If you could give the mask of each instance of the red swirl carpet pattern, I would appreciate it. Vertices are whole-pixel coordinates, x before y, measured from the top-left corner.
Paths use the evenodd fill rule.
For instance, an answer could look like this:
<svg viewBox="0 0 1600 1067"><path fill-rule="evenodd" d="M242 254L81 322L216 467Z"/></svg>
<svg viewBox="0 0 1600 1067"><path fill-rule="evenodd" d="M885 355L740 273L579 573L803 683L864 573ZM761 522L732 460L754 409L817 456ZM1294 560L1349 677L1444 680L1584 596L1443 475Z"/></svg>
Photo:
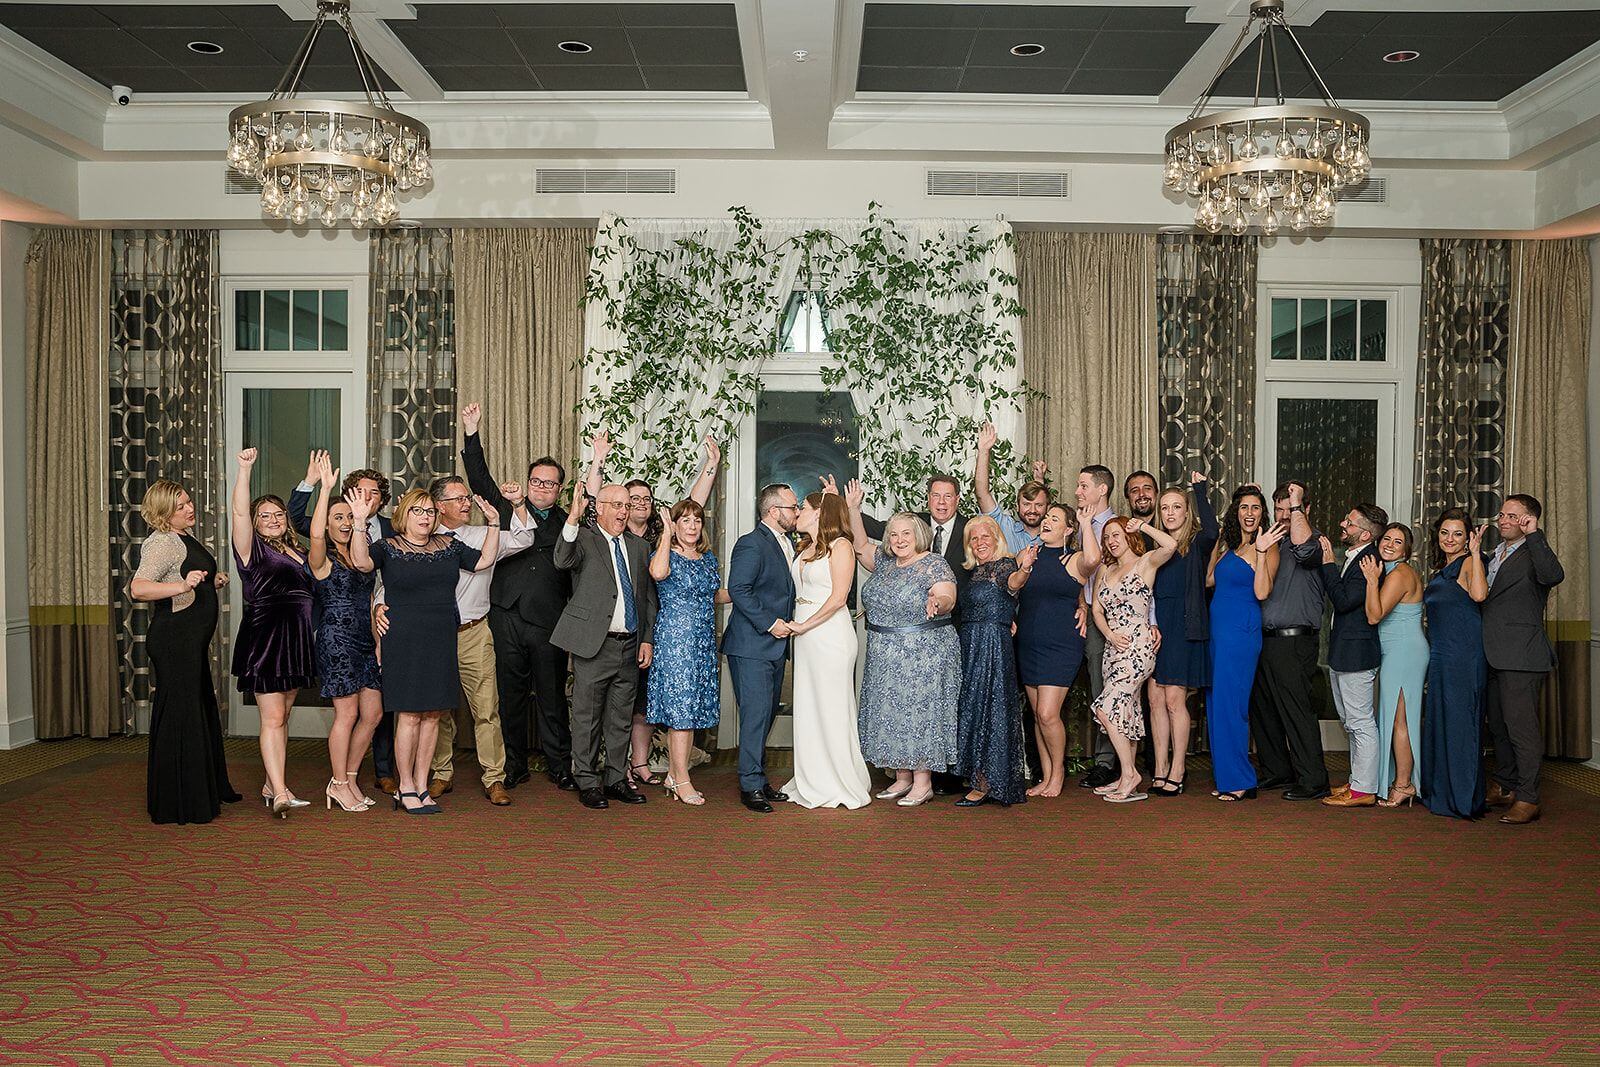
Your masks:
<svg viewBox="0 0 1600 1067"><path fill-rule="evenodd" d="M1222 806L1200 789L1180 798L1114 807L1079 791L1010 810L876 804L861 812L743 812L729 770L698 771L711 802L696 811L653 794L647 806L590 813L540 779L516 790L512 808L491 808L464 772L442 818L322 810L316 760L294 759L290 783L319 805L280 823L244 802L207 827L149 826L143 812L143 769L136 743L117 742L103 753L1 788L0 1063L493 1064L544 1061L619 1063L1576 1063L1600 1061L1600 802L1569 767L1548 790L1545 820L1525 828L1446 821L1422 811L1338 811L1276 799ZM235 747L233 782L253 793L259 769Z"/></svg>

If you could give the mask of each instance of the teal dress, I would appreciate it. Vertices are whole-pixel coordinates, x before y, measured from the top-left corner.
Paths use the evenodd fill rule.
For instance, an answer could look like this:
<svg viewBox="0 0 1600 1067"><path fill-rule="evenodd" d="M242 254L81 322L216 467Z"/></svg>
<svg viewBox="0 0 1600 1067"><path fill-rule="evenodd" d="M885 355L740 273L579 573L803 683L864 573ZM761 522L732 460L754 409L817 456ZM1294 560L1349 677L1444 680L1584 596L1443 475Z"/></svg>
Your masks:
<svg viewBox="0 0 1600 1067"><path fill-rule="evenodd" d="M1379 623L1378 632L1382 656L1378 677L1378 728L1380 759L1377 792L1381 797L1387 794L1395 778L1393 738L1400 698L1404 695L1406 723L1413 764L1412 786L1423 782L1420 757L1423 692L1429 661L1429 647L1423 629L1424 602L1413 604L1400 603ZM1386 575L1394 569L1396 562L1384 563Z"/></svg>

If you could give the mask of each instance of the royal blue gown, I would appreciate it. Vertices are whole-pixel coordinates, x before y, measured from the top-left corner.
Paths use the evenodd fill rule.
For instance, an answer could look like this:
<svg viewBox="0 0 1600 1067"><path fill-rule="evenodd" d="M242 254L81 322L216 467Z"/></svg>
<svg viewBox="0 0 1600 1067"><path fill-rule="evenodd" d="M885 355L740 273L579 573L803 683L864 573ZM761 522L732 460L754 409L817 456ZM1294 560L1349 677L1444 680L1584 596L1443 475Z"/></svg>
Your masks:
<svg viewBox="0 0 1600 1067"><path fill-rule="evenodd" d="M1444 567L1426 586L1423 599L1428 627L1427 705L1422 724L1421 798L1432 813L1474 819L1484 814L1486 781L1483 766L1481 733L1485 710L1486 668L1480 607L1458 583L1465 556Z"/></svg>
<svg viewBox="0 0 1600 1067"><path fill-rule="evenodd" d="M1256 773L1248 757L1250 739L1248 714L1257 661L1262 647L1261 609L1254 590L1255 570L1232 551L1226 551L1216 565L1214 572L1214 593L1210 608L1212 668L1205 709L1216 788L1222 792L1236 792L1257 787Z"/></svg>

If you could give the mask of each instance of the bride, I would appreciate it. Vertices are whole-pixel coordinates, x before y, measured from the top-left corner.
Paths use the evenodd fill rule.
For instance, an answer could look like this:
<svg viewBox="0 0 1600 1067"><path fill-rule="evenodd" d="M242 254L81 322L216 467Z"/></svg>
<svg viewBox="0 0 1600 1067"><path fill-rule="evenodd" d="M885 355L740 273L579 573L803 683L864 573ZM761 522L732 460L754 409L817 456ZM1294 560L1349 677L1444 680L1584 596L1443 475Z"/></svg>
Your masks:
<svg viewBox="0 0 1600 1067"><path fill-rule="evenodd" d="M861 808L870 802L870 778L859 747L855 679L858 639L846 605L856 566L847 507L839 494L817 492L806 497L796 521L801 540L793 566L796 595L793 634L793 727L794 779L782 788L792 801L806 808L831 807Z"/></svg>

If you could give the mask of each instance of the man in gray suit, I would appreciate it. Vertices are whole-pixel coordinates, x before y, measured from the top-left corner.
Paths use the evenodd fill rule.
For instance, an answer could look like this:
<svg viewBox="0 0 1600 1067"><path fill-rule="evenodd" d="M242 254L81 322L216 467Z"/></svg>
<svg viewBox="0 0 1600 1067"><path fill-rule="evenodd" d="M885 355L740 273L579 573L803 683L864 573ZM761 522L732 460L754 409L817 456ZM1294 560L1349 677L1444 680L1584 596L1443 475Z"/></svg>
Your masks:
<svg viewBox="0 0 1600 1067"><path fill-rule="evenodd" d="M552 633L552 643L572 654L574 679L571 712L573 773L583 805L594 810L608 808L608 797L632 805L646 802L626 776L633 711L640 669L650 667L658 595L647 570L651 550L645 541L627 530L628 494L623 485L609 484L597 493L595 528L579 526L587 507L580 493L575 500L553 550L555 567L574 572L573 593ZM598 757L603 733L607 755L603 776Z"/></svg>
<svg viewBox="0 0 1600 1067"><path fill-rule="evenodd" d="M1482 605L1483 641L1488 666L1487 715L1495 752L1495 766L1487 797L1490 807L1510 806L1499 822L1515 825L1530 823L1540 816L1538 785L1544 746L1537 708L1541 687L1556 658L1543 625L1549 591L1564 580L1564 570L1538 525L1543 511L1537 498L1518 493L1505 499L1496 521L1501 541L1487 567L1489 591Z"/></svg>

